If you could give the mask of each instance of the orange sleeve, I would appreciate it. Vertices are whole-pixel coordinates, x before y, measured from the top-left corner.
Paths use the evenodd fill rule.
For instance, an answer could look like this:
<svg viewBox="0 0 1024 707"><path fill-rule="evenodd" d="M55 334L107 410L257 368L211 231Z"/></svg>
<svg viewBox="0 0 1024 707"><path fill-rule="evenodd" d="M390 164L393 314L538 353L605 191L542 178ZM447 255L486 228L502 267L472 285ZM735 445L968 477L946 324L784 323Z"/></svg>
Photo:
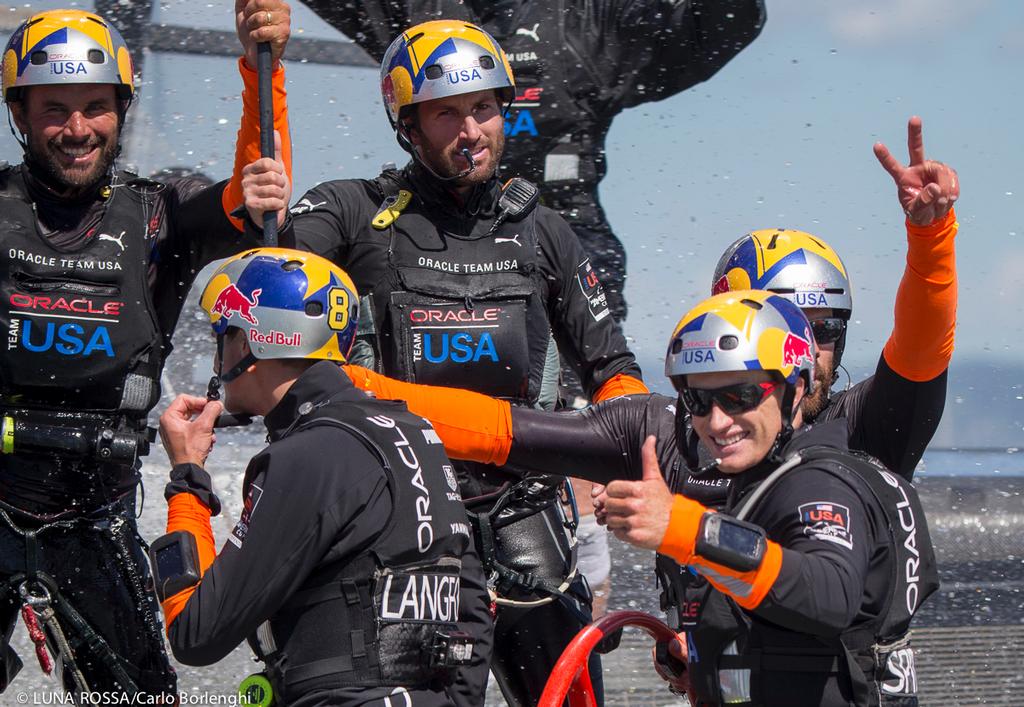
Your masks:
<svg viewBox="0 0 1024 707"><path fill-rule="evenodd" d="M261 157L260 142L259 109L257 72L249 67L243 58L239 58L239 70L244 84L242 93L243 113L237 137L234 167L232 177L222 194L222 208L235 227L241 231L244 227L242 220L232 217L230 213L243 203L241 180L243 168ZM274 129L280 132L282 143L282 157L288 177L292 178L292 160L284 67L279 64L272 74L274 117Z"/></svg>
<svg viewBox="0 0 1024 707"><path fill-rule="evenodd" d="M749 610L756 609L773 586L781 570L783 554L782 547L776 542L768 540L765 553L758 568L745 572L738 572L718 564L710 562L698 557L692 563L697 572L704 576L719 591L733 598L739 606Z"/></svg>
<svg viewBox="0 0 1024 707"><path fill-rule="evenodd" d="M907 265L896 296L894 329L883 350L883 355L888 366L899 375L911 381L920 382L931 380L947 369L953 353L957 302L957 285L954 242L958 227L955 212L951 209L944 218L927 226L906 225L908 242Z"/></svg>
<svg viewBox="0 0 1024 707"><path fill-rule="evenodd" d="M671 557L681 564L690 565L720 591L730 596L743 608L753 609L758 606L770 590L777 578L781 569L783 555L781 546L768 539L766 551L758 568L745 572L736 571L698 556L695 550L701 519L706 512L713 510L681 495L675 494L668 527L657 552Z"/></svg>
<svg viewBox="0 0 1024 707"><path fill-rule="evenodd" d="M642 380L625 374L620 373L615 375L599 387L593 396L593 402L598 403L610 399L626 395L635 394L639 394L646 395L651 393Z"/></svg>
<svg viewBox="0 0 1024 707"><path fill-rule="evenodd" d="M444 444L446 451L451 458L493 464L500 466L506 463L512 444L512 414L509 402L465 390L408 383L396 380L359 366L345 365L343 369L357 388L373 392L378 398L405 401L410 411L427 419L431 422Z"/></svg>
<svg viewBox="0 0 1024 707"><path fill-rule="evenodd" d="M181 531L190 532L195 538L198 549L201 575L205 573L216 557L215 541L210 521L211 515L210 509L191 493L177 493L168 502L168 515L166 533ZM185 607L196 588L196 585L182 590L162 601L166 624L166 630L170 631L170 626Z"/></svg>
<svg viewBox="0 0 1024 707"><path fill-rule="evenodd" d="M679 563L685 565L691 564L695 554L695 548L700 521L705 512L714 511L693 500L679 494L673 496L673 505L671 510L669 524L657 552L668 556L674 559Z"/></svg>

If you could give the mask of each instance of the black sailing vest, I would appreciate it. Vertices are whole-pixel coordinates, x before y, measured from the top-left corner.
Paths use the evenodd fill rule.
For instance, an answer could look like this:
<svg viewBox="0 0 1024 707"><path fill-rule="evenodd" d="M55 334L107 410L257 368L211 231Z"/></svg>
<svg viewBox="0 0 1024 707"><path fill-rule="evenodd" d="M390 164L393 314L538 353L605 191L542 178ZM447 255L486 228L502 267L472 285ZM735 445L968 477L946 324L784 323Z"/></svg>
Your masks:
<svg viewBox="0 0 1024 707"><path fill-rule="evenodd" d="M550 327L543 295L545 288L538 265L539 255L535 208L516 221L507 220L481 238L442 230L431 219L422 199L414 194L410 203L390 225L377 232L388 241L386 274L371 293L368 310L377 336L383 371L391 376L416 383L458 387L531 405L538 400L550 338ZM377 181L383 198L395 196L400 189L413 190L391 171Z"/></svg>
<svg viewBox="0 0 1024 707"><path fill-rule="evenodd" d="M123 172L115 175L107 204L90 244L75 251L57 250L43 237L20 171L9 169L0 175L0 231L5 235L0 256L0 326L6 335L6 350L0 368L0 393L3 405L16 408L92 412L123 412L144 415L159 398L160 338L147 277L162 186Z"/></svg>
<svg viewBox="0 0 1024 707"><path fill-rule="evenodd" d="M885 513L891 544L889 560L878 570L888 572L891 590L884 609L877 619L851 627L832 640L781 628L750 615L702 578L686 583L679 603L681 627L687 631L690 680L700 699L706 703L764 707L794 707L840 704L861 707L917 707L917 677L909 629L911 619L924 600L939 587L935 557L921 502L913 486L865 454L812 446L799 452L805 460L827 460L828 471L840 478L861 480L852 484L866 505L881 507Z"/></svg>
<svg viewBox="0 0 1024 707"><path fill-rule="evenodd" d="M509 174L518 174L541 180L545 204L568 215L571 220L593 225L604 220L597 201L597 188L606 171L604 145L613 112L608 106L611 77L605 79L580 44L583 38L599 31L596 27L574 26L567 31L567 21L577 25L589 21L588 12L569 12L561 0L553 2L524 2L510 19L498 18L487 21L486 26L507 54L516 80L516 98L506 118L505 133L509 145L504 162Z"/></svg>
<svg viewBox="0 0 1024 707"><path fill-rule="evenodd" d="M441 636L455 632L459 611L461 557L469 546L469 527L453 468L445 454L440 439L427 421L408 412L402 403L367 400L366 404L329 405L314 412L290 434L312 426L331 425L364 446L379 460L387 475L394 505L390 520L376 542L359 555L317 569L258 632L254 647L266 663L276 694L283 695L286 704L308 691L338 687L430 686L450 680L450 671L431 665L431 653Z"/></svg>

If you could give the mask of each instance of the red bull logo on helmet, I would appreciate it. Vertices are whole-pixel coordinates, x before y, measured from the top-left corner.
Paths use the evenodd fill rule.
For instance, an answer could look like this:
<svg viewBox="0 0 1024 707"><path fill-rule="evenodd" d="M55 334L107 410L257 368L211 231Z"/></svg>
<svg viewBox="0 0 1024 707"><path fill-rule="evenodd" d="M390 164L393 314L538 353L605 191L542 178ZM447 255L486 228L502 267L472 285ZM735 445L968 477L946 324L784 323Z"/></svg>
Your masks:
<svg viewBox="0 0 1024 707"><path fill-rule="evenodd" d="M790 332L787 335L783 343L782 362L782 366L800 366L803 360L813 364L813 358L811 352L811 346L809 340L798 336Z"/></svg>
<svg viewBox="0 0 1024 707"><path fill-rule="evenodd" d="M220 314L224 319L229 319L236 314L252 325L258 325L259 321L254 315L252 311L258 304L262 289L254 289L251 294L252 300L247 296L232 282L224 288L217 296L211 309L212 313Z"/></svg>
<svg viewBox="0 0 1024 707"><path fill-rule="evenodd" d="M723 275L713 284L712 295L716 295L730 291L729 283L727 275Z"/></svg>

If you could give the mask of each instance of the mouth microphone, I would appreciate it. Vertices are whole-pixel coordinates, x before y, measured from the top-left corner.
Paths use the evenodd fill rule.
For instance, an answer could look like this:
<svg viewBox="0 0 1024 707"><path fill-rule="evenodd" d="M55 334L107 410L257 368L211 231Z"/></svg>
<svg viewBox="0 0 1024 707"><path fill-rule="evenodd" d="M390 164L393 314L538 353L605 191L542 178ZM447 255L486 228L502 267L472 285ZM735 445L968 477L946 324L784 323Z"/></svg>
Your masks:
<svg viewBox="0 0 1024 707"><path fill-rule="evenodd" d="M219 429L229 427L246 426L253 422L252 416L241 414L235 414L223 412L218 417L214 424L214 429ZM220 392L222 385L220 376L214 374L208 383L207 396L207 401L219 401L221 398Z"/></svg>
<svg viewBox="0 0 1024 707"><path fill-rule="evenodd" d="M425 161L421 157L417 146L413 151L414 158L432 175L440 181L445 182L455 181L464 178L476 170L476 164L471 152L468 148L461 148L460 153L468 163L468 168L452 176L445 177L439 174Z"/></svg>

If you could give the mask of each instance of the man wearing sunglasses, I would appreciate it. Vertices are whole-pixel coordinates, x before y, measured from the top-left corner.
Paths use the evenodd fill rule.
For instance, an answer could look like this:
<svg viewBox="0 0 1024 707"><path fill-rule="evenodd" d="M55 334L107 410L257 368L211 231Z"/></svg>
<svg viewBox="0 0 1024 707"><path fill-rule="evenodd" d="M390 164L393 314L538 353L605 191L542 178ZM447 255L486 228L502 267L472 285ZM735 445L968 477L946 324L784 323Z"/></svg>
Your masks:
<svg viewBox="0 0 1024 707"><path fill-rule="evenodd" d="M910 483L848 448L846 425L841 419L811 426L804 423L803 402L814 390L816 349L809 321L795 303L764 290L727 292L708 299L683 317L671 338L665 369L679 395L678 403L659 395L621 397L575 413L563 414L516 408L472 393L392 382L364 369L347 369L358 386L375 390L379 396L408 399L410 409L431 419L451 456L516 464L528 458L537 469L559 468L575 460L588 480L609 484L600 507L609 527L622 540L659 552L665 561L687 566L693 580L672 585L687 646L674 642L669 651L688 665L668 662L674 689L688 689L692 705L745 704L828 707L835 705L916 705L916 674L907 631L916 609L938 587L934 558L921 506ZM721 475L730 480L727 496L709 494L719 510L671 489L690 491L681 473L698 464L692 439L697 438ZM895 571L912 565L913 573Z"/></svg>
<svg viewBox="0 0 1024 707"><path fill-rule="evenodd" d="M806 427L803 413L805 398L814 394L815 346L809 323L793 303L772 292L739 290L711 297L682 318L670 342L665 369L689 415L690 426L721 472L732 480L725 504L718 513L683 495L673 495L662 476L655 439L649 436L642 450L642 479L611 482L604 507L607 525L620 539L672 558L694 575L686 597L693 628L687 632L688 688L691 705L746 704L800 706L917 705L916 679L908 627L920 604L939 587L935 563L921 505L912 486L871 459L848 452L846 424L838 420Z"/></svg>
<svg viewBox="0 0 1024 707"><path fill-rule="evenodd" d="M846 270L833 250L815 237L790 231L772 231L746 237L726 251L714 280L716 289L734 289L742 285L744 242L750 244L757 279L804 309L821 349L814 356L824 372L817 374L818 391L802 398L801 418L823 422L847 415L848 445L877 457L907 479L939 422L945 391L945 370L951 354L956 295L953 242L957 227L952 208L960 190L954 169L924 158L920 118L911 118L908 130L911 163L903 168L881 143L875 146L876 156L895 180L901 205L907 216L908 265L897 296L896 323L874 377L833 397L827 395L842 353L852 303ZM497 464L529 462L537 470L564 468L567 463L586 469L595 481L641 476L640 444L648 434L658 437L658 459L671 488L708 505L720 505L725 501L731 477L714 468L718 455L713 447L702 455L687 415L675 415L678 406L662 395L635 396L599 404L576 414L550 415L527 410L459 391L422 390L375 376L359 369L349 369L357 384L374 390L381 397L401 398L436 425L450 456ZM692 629L698 608L674 562L658 562L670 580L665 583L668 603L680 608L677 626ZM723 410L740 412L760 393L752 388L692 394L689 401L696 409L709 409L715 401ZM790 357L806 355L799 342L790 339ZM808 270L828 264L827 277ZM815 291L797 289L802 282L818 286Z"/></svg>
<svg viewBox="0 0 1024 707"><path fill-rule="evenodd" d="M736 241L722 255L712 280L714 293L750 288L770 290L797 304L809 319L818 349L816 365L816 392L804 398L802 409L805 421L818 423L846 417L850 447L868 452L909 481L942 416L947 384L947 370L953 348L957 294L954 241L958 226L952 206L959 194L958 178L953 168L924 158L921 120L915 116L908 124L909 166L903 167L880 142L875 147L875 154L897 184L899 198L907 217L907 265L896 296L894 328L882 351L874 375L833 395L831 389L837 378L846 341L847 323L852 313L852 295L849 274L836 252L819 238L803 232L784 229L758 230Z"/></svg>

